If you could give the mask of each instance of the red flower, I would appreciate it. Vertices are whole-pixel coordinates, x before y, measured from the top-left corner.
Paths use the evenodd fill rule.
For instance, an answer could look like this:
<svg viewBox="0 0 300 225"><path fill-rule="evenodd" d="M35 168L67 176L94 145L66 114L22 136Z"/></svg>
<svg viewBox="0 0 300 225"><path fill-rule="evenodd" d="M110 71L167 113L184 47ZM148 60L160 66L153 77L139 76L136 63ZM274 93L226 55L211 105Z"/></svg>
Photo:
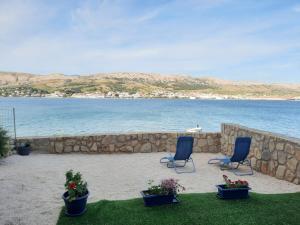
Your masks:
<svg viewBox="0 0 300 225"><path fill-rule="evenodd" d="M71 182L68 184L68 188L73 190L76 189L76 183L75 182Z"/></svg>

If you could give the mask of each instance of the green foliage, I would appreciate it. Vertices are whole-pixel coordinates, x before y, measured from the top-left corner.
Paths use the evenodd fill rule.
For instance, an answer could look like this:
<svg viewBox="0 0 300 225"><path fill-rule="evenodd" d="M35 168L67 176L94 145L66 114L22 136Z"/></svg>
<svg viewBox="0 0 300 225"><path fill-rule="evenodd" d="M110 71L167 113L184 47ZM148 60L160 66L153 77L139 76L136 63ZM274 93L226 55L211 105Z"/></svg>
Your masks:
<svg viewBox="0 0 300 225"><path fill-rule="evenodd" d="M300 193L280 194L261 194L251 193L249 199L227 201L218 199L215 193L203 193L199 194L184 194L179 196L180 203L175 205L168 205L153 207L144 207L142 198L137 199L113 201L102 200L98 202L87 205L87 212L83 215L75 218L64 216L64 208L61 212L57 225L121 225L119 224L133 225L224 225L298 225L300 220L300 215L299 211L300 205Z"/></svg>
<svg viewBox="0 0 300 225"><path fill-rule="evenodd" d="M0 87L0 96L10 96L8 95L15 96L25 96L23 95L29 96L33 96L46 94L50 93L47 90L30 86L28 85L23 85L25 86L20 86L4 87Z"/></svg>
<svg viewBox="0 0 300 225"><path fill-rule="evenodd" d="M153 185L154 180L149 180L148 183L149 187L148 188L147 193L151 195L161 195L176 194L181 191L184 191L185 189L185 188L177 182L179 181L172 178L168 179L163 179L159 185Z"/></svg>
<svg viewBox="0 0 300 225"><path fill-rule="evenodd" d="M209 86L205 84L199 83L180 82L176 82L175 84L174 82L173 89L176 90L201 90L210 88L210 89L214 87L210 86Z"/></svg>
<svg viewBox="0 0 300 225"><path fill-rule="evenodd" d="M161 194L161 189L160 185L154 185L153 182L154 182L153 180L149 180L148 183L149 187L148 188L148 193L152 195L157 195Z"/></svg>
<svg viewBox="0 0 300 225"><path fill-rule="evenodd" d="M0 128L0 157L3 156L5 156L9 150L8 141L9 143L9 137L7 135L7 131L5 130L1 127Z"/></svg>
<svg viewBox="0 0 300 225"><path fill-rule="evenodd" d="M86 193L87 195L87 183L82 180L82 175L78 172L74 174L72 170L70 170L65 173L66 178L65 187L68 192L68 200L71 201L75 200L77 198L85 195Z"/></svg>
<svg viewBox="0 0 300 225"><path fill-rule="evenodd" d="M247 188L249 185L247 181L245 180L239 180L241 179L234 181L230 180L227 175L223 175L223 178L225 182L225 187L230 189L231 188Z"/></svg>

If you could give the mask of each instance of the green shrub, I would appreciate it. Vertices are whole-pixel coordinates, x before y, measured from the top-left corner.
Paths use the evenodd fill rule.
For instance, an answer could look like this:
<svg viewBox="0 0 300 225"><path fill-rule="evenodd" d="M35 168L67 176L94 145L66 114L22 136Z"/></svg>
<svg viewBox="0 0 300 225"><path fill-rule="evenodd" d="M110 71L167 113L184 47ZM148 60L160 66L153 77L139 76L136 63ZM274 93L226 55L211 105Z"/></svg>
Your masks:
<svg viewBox="0 0 300 225"><path fill-rule="evenodd" d="M5 130L1 127L0 128L0 157L5 156L9 150L8 141L9 143L9 137L7 135L7 131Z"/></svg>
<svg viewBox="0 0 300 225"><path fill-rule="evenodd" d="M66 178L65 187L68 192L68 199L70 202L74 200L79 197L81 197L87 194L88 190L87 189L87 182L86 182L82 180L82 176L80 172L74 173L73 174L73 170L70 170L66 172Z"/></svg>

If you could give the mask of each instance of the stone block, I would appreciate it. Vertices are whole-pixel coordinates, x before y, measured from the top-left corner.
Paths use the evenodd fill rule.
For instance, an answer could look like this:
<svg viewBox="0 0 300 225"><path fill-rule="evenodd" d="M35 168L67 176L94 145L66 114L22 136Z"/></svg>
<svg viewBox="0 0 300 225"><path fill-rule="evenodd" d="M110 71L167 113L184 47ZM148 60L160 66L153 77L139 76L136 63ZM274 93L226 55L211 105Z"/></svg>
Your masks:
<svg viewBox="0 0 300 225"><path fill-rule="evenodd" d="M126 136L124 135L121 135L117 136L117 141L120 142L125 142L126 138Z"/></svg>
<svg viewBox="0 0 300 225"><path fill-rule="evenodd" d="M144 153L151 152L151 144L150 143L146 143L142 145L140 151L140 152Z"/></svg>
<svg viewBox="0 0 300 225"><path fill-rule="evenodd" d="M89 152L89 150L87 146L81 146L81 151L84 152Z"/></svg>
<svg viewBox="0 0 300 225"><path fill-rule="evenodd" d="M157 145L153 144L152 144L151 148L151 152L158 152L159 151L159 147Z"/></svg>
<svg viewBox="0 0 300 225"><path fill-rule="evenodd" d="M79 152L80 150L80 146L79 145L75 145L73 148L74 153L75 152Z"/></svg>
<svg viewBox="0 0 300 225"><path fill-rule="evenodd" d="M110 144L109 147L109 152L114 152L115 148L114 144Z"/></svg>
<svg viewBox="0 0 300 225"><path fill-rule="evenodd" d="M102 144L107 145L111 143L111 141L112 137L109 135L107 135L103 137L102 140Z"/></svg>
<svg viewBox="0 0 300 225"><path fill-rule="evenodd" d="M205 145L207 146L200 147L201 152L209 152L209 146Z"/></svg>
<svg viewBox="0 0 300 225"><path fill-rule="evenodd" d="M209 153L210 152L212 152L213 153L217 151L217 150L216 146L212 145L210 146L208 146Z"/></svg>
<svg viewBox="0 0 300 225"><path fill-rule="evenodd" d="M285 164L287 159L287 154L286 153L282 151L278 151L278 160L279 164Z"/></svg>
<svg viewBox="0 0 300 225"><path fill-rule="evenodd" d="M149 135L150 134L146 133L142 135L142 139L145 140L149 140Z"/></svg>
<svg viewBox="0 0 300 225"><path fill-rule="evenodd" d="M294 146L289 143L288 142L285 146L285 152L290 153L288 154L294 155L295 153Z"/></svg>
<svg viewBox="0 0 300 225"><path fill-rule="evenodd" d="M252 157L251 160L251 164L256 170L256 165L257 159L254 157Z"/></svg>
<svg viewBox="0 0 300 225"><path fill-rule="evenodd" d="M254 151L254 155L257 159L261 159L262 155L261 150L257 147L255 147Z"/></svg>
<svg viewBox="0 0 300 225"><path fill-rule="evenodd" d="M198 153L201 152L201 148L199 146L195 146L193 149L193 153L194 152Z"/></svg>
<svg viewBox="0 0 300 225"><path fill-rule="evenodd" d="M97 143L93 143L91 147L91 151L93 152L97 152L98 146L97 148Z"/></svg>
<svg viewBox="0 0 300 225"><path fill-rule="evenodd" d="M71 146L67 146L64 148L64 152L69 153L73 151L73 147Z"/></svg>
<svg viewBox="0 0 300 225"><path fill-rule="evenodd" d="M273 151L272 154L272 159L274 160L278 160L278 152L277 151Z"/></svg>
<svg viewBox="0 0 300 225"><path fill-rule="evenodd" d="M282 165L279 165L276 172L276 178L281 179L283 179L285 175L286 169L286 167Z"/></svg>
<svg viewBox="0 0 300 225"><path fill-rule="evenodd" d="M131 146L126 146L126 152L134 152L134 148Z"/></svg>
<svg viewBox="0 0 300 225"><path fill-rule="evenodd" d="M257 160L256 165L256 170L260 172L261 166L261 162L262 164L261 160Z"/></svg>
<svg viewBox="0 0 300 225"><path fill-rule="evenodd" d="M143 138L143 134L142 133L138 133L138 139L140 142Z"/></svg>
<svg viewBox="0 0 300 225"><path fill-rule="evenodd" d="M207 137L207 142L209 146L214 144L214 139L210 136Z"/></svg>
<svg viewBox="0 0 300 225"><path fill-rule="evenodd" d="M276 172L276 169L274 161L270 160L272 161L269 161L268 165L269 169L268 167L269 175L274 176L275 176Z"/></svg>
<svg viewBox="0 0 300 225"><path fill-rule="evenodd" d="M161 139L168 139L168 138L167 134L163 134L161 137Z"/></svg>
<svg viewBox="0 0 300 225"><path fill-rule="evenodd" d="M290 158L292 159L287 160L287 167L293 172L295 172L297 167L298 161L294 158Z"/></svg>
<svg viewBox="0 0 300 225"><path fill-rule="evenodd" d="M130 134L125 136L126 137L126 141L132 140L133 139L131 135Z"/></svg>
<svg viewBox="0 0 300 225"><path fill-rule="evenodd" d="M133 147L136 146L138 144L138 140L133 140L132 142L131 140L131 144Z"/></svg>
<svg viewBox="0 0 300 225"><path fill-rule="evenodd" d="M276 150L281 151L285 150L284 149L284 143L282 142L278 142L276 145Z"/></svg>
<svg viewBox="0 0 300 225"><path fill-rule="evenodd" d="M72 146L76 144L76 139L66 139L64 142L66 146L68 145Z"/></svg>
<svg viewBox="0 0 300 225"><path fill-rule="evenodd" d="M268 163L267 161L262 161L261 166L261 172L265 174L268 174L269 170Z"/></svg>
<svg viewBox="0 0 300 225"><path fill-rule="evenodd" d="M272 138L269 142L269 149L272 153L275 149L275 143L273 139Z"/></svg>
<svg viewBox="0 0 300 225"><path fill-rule="evenodd" d="M56 153L62 153L63 151L63 143L61 142L56 142L55 145L55 149Z"/></svg>
<svg viewBox="0 0 300 225"><path fill-rule="evenodd" d="M300 160L300 149L298 150L297 148L297 151L295 153L295 157L299 162Z"/></svg>
<svg viewBox="0 0 300 225"><path fill-rule="evenodd" d="M198 144L200 147L207 146L207 140L205 139L199 139Z"/></svg>
<svg viewBox="0 0 300 225"><path fill-rule="evenodd" d="M290 181L288 182L293 182L293 181L295 177L295 175L292 171L288 170L287 170L285 174L285 180Z"/></svg>
<svg viewBox="0 0 300 225"><path fill-rule="evenodd" d="M261 155L261 159L265 161L269 161L271 158L271 152L268 150L264 150Z"/></svg>
<svg viewBox="0 0 300 225"><path fill-rule="evenodd" d="M297 170L296 169L296 174L297 178L299 178L300 180L300 163L298 163Z"/></svg>

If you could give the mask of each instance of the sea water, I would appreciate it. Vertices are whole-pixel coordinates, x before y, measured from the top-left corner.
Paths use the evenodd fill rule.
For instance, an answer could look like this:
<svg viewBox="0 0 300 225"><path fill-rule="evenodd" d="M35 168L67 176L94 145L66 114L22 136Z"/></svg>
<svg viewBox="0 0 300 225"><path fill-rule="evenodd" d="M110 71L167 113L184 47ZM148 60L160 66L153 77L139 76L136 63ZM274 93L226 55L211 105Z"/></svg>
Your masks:
<svg viewBox="0 0 300 225"><path fill-rule="evenodd" d="M221 123L233 123L295 137L300 137L300 101L277 101L255 100L200 100L178 99L86 99L64 98L19 98L0 98L0 107L14 107L16 111L16 124L17 136L75 135L102 133L144 132L159 131L176 131L181 132L194 127L198 124L202 127L204 132L219 131Z"/></svg>

